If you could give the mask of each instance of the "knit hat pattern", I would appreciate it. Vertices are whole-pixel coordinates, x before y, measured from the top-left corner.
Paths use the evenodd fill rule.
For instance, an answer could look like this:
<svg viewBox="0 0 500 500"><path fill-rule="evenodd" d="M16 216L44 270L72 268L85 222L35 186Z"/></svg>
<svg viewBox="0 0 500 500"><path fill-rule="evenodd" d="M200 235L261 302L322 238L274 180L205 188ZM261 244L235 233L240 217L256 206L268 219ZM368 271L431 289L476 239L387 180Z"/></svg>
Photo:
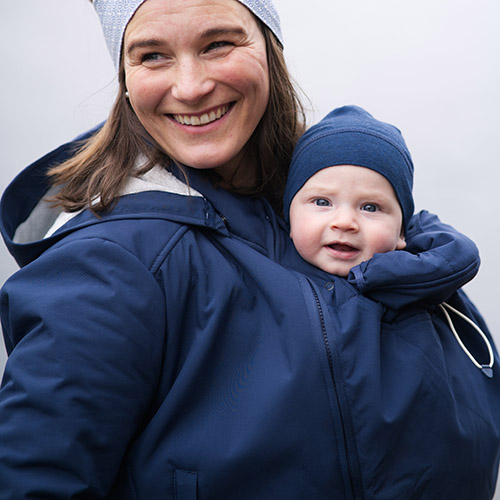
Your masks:
<svg viewBox="0 0 500 500"><path fill-rule="evenodd" d="M297 143L292 159L284 195L284 218L289 221L289 211L292 200L309 178L320 170L331 166L352 165L372 169L385 177L393 187L402 210L404 227L406 228L414 210L414 202L412 194L414 167L410 153L399 129L390 124L377 120L368 112L357 106L344 106L334 110L319 122L306 131Z"/></svg>
<svg viewBox="0 0 500 500"><path fill-rule="evenodd" d="M93 0L94 6L99 18L107 46L116 69L119 68L123 38L125 30L128 24L137 10L146 0ZM283 46L283 40L279 16L271 0L236 0L244 5L272 31Z"/></svg>

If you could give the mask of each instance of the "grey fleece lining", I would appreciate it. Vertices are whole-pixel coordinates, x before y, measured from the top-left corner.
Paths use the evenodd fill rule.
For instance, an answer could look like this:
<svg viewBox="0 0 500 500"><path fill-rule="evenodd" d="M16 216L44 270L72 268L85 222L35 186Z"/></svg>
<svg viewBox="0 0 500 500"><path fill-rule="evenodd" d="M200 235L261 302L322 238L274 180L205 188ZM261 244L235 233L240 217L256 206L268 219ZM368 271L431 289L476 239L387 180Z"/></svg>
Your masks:
<svg viewBox="0 0 500 500"><path fill-rule="evenodd" d="M63 212L57 208L52 208L46 200L42 198L35 207L28 218L18 226L13 239L14 243L23 244L33 242L46 238L50 236L80 212L69 213ZM121 196L143 192L152 191L161 191L188 196L203 197L200 193L189 187L165 169L156 165L149 171L141 177L130 177L128 181L121 192ZM52 189L47 192L45 198L54 194L56 189Z"/></svg>
<svg viewBox="0 0 500 500"><path fill-rule="evenodd" d="M52 207L45 199L56 194L57 189L51 188L38 203L34 208L28 218L18 226L13 238L13 242L17 244L24 244L43 239L45 234L61 213L61 209Z"/></svg>

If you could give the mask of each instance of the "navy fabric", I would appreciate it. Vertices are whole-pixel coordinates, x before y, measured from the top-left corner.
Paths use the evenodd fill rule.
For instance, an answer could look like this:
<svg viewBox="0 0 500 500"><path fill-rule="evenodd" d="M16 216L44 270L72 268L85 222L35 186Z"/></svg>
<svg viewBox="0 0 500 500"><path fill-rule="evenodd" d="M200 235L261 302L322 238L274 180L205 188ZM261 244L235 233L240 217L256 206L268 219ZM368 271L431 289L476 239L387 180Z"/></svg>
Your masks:
<svg viewBox="0 0 500 500"><path fill-rule="evenodd" d="M265 200L241 198L207 184L200 173L191 172L190 183L205 197L189 198L161 191L124 195L113 210L98 219L87 211L78 215L48 239L21 244L11 242L15 229L46 192L43 174L54 157L50 155L21 174L3 196L0 215L2 234L22 267L3 287L1 297L2 326L9 355L0 391L0 499L78 499L161 500L179 498L259 500L343 499L488 500L493 496L499 460L500 373L497 352L491 380L476 369L458 345L435 305L446 299L487 329L478 312L459 288L476 274L480 262L475 244L425 211L413 217L408 236L410 252L399 252L396 266L386 253L354 269L348 280L327 275L299 259L282 223ZM480 360L485 349L467 325L457 324L465 342ZM58 157L74 150L71 144L59 150ZM412 281L406 269L416 270Z"/></svg>
<svg viewBox="0 0 500 500"><path fill-rule="evenodd" d="M414 203L412 193L414 167L411 156L400 131L392 125L378 120L362 108L355 106L343 106L332 111L324 118L305 132L298 142L292 160L284 196L284 214L288 221L291 200L309 178L323 168L339 165L353 165L369 168L381 174L390 182L394 189L403 212L403 223L406 228L414 211Z"/></svg>

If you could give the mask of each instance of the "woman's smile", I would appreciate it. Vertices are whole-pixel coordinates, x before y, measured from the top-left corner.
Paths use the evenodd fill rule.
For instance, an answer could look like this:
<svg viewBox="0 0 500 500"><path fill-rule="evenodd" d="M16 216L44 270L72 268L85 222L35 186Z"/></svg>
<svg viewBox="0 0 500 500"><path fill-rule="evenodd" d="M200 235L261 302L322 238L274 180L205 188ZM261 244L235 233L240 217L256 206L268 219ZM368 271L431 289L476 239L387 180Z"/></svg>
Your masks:
<svg viewBox="0 0 500 500"><path fill-rule="evenodd" d="M224 116L228 112L230 105L223 105L215 108L209 111L204 111L203 113L193 114L175 114L169 115L178 123L182 125L194 126L197 127L209 124L218 120Z"/></svg>

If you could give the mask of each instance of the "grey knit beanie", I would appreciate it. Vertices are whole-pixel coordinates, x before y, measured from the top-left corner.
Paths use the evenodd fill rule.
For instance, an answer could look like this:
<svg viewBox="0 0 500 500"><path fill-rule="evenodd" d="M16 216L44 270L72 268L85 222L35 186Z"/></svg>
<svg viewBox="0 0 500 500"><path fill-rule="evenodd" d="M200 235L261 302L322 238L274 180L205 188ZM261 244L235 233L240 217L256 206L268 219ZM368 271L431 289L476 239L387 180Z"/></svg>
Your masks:
<svg viewBox="0 0 500 500"><path fill-rule="evenodd" d="M117 69L119 68L122 43L125 30L128 24L136 11L146 0L92 0L100 20L106 42L114 64ZM283 46L283 43L279 16L271 0L236 0L244 5L271 30Z"/></svg>

